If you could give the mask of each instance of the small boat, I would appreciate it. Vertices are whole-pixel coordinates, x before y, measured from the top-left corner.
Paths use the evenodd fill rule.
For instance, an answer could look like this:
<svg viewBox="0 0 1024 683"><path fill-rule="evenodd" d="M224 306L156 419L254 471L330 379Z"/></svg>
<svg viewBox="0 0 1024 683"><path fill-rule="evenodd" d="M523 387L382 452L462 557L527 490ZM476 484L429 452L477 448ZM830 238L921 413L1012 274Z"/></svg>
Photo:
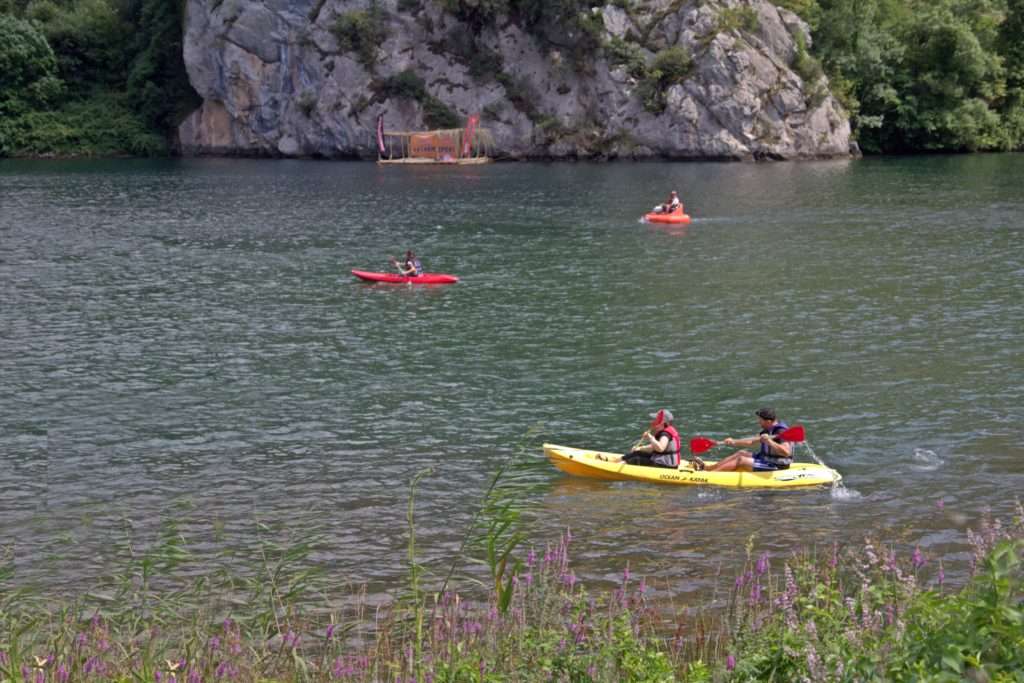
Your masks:
<svg viewBox="0 0 1024 683"><path fill-rule="evenodd" d="M363 281L398 284L449 284L458 282L459 278L453 275L440 273L423 273L417 276L408 276L392 273L372 272L353 269L352 274Z"/></svg>
<svg viewBox="0 0 1024 683"><path fill-rule="evenodd" d="M590 478L617 481L628 480L680 485L716 486L734 488L788 488L829 485L840 481L842 477L836 470L814 463L793 463L788 469L765 472L714 472L695 470L685 460L677 469L631 465L616 461L621 454L582 449L545 443L543 447L545 455L559 469L569 474ZM704 461L708 465L712 465L714 461Z"/></svg>
<svg viewBox="0 0 1024 683"><path fill-rule="evenodd" d="M644 221L651 223L682 224L690 224L691 218L688 214L684 213L684 209L681 203L678 208L669 213L659 212L651 212L644 215Z"/></svg>

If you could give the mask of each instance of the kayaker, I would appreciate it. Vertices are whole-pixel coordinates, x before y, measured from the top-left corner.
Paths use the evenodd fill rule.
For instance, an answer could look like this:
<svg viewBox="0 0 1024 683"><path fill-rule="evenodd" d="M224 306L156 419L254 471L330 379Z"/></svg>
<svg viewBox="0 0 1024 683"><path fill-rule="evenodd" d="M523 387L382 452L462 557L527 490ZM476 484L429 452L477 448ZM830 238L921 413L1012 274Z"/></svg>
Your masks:
<svg viewBox="0 0 1024 683"><path fill-rule="evenodd" d="M670 213L674 211L682 205L677 193L674 189L670 194L668 201L666 203L656 206L654 210L659 213Z"/></svg>
<svg viewBox="0 0 1024 683"><path fill-rule="evenodd" d="M673 425L674 417L668 409L662 409L653 415L649 430L645 431L641 437L641 442L629 452L623 455L619 460L627 464L671 468L678 468L680 463L681 441L679 434Z"/></svg>
<svg viewBox="0 0 1024 683"><path fill-rule="evenodd" d="M422 275L424 271L421 263L412 250L407 250L403 264L397 267L403 276L413 277Z"/></svg>
<svg viewBox="0 0 1024 683"><path fill-rule="evenodd" d="M695 468L710 471L771 471L788 469L792 462L792 445L776 436L787 429L788 425L778 420L775 410L770 407L762 407L755 412L761 427L758 435L747 438L736 439L729 437L722 440L723 444L729 446L751 447L758 446L757 451L741 450L706 468L699 457L694 457Z"/></svg>

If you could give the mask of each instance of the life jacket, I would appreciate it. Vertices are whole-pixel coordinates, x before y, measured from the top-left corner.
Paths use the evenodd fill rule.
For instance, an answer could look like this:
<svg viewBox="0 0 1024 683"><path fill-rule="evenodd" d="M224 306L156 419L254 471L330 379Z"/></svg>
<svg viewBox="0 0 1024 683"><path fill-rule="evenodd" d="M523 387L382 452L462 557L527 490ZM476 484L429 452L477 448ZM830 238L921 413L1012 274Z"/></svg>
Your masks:
<svg viewBox="0 0 1024 683"><path fill-rule="evenodd" d="M664 435L668 435L670 439L669 449L660 453L652 452L652 459L672 467L678 467L681 461L681 439L679 434L673 425L667 425L654 436L657 441Z"/></svg>
<svg viewBox="0 0 1024 683"><path fill-rule="evenodd" d="M418 258L414 258L411 265L415 268L415 275L422 275L424 271L421 263Z"/></svg>
<svg viewBox="0 0 1024 683"><path fill-rule="evenodd" d="M759 451L755 455L755 457L770 462L781 462L790 461L793 459L774 455L767 444L761 442ZM789 428L786 423L780 421L766 429L762 429L758 434L769 434L775 438L771 439L777 443L781 443L784 441L775 436Z"/></svg>

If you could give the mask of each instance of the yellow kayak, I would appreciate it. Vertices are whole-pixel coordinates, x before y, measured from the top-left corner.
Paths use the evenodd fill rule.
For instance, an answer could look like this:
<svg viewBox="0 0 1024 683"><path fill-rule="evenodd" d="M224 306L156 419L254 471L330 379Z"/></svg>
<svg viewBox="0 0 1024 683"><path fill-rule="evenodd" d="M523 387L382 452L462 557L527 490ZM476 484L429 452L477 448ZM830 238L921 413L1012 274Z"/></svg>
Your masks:
<svg viewBox="0 0 1024 683"><path fill-rule="evenodd" d="M543 447L545 454L558 469L571 475L608 480L630 480L682 485L717 486L737 488L785 488L830 485L841 480L841 475L833 469L814 463L793 463L788 469L766 472L711 472L694 470L686 461L677 469L631 465L615 461L621 454L575 448L545 443ZM704 460L708 466L714 461ZM598 456L610 459L603 461Z"/></svg>

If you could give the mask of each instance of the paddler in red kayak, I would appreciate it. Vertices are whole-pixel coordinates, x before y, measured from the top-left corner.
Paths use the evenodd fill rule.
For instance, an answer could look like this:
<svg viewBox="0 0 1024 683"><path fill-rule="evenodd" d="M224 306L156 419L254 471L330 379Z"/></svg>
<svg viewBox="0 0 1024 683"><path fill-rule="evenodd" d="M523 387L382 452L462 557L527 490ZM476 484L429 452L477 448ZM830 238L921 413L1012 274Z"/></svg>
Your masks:
<svg viewBox="0 0 1024 683"><path fill-rule="evenodd" d="M740 471L744 472L784 470L789 468L792 462L792 445L778 436L789 427L778 419L775 410L769 407L762 407L755 412L761 427L758 435L743 439L725 438L721 443L730 446L751 447L758 446L757 451L740 450L709 467L705 468L702 460L694 455L694 464L696 468L708 471Z"/></svg>
<svg viewBox="0 0 1024 683"><path fill-rule="evenodd" d="M404 276L411 277L415 277L423 274L424 270L421 263L412 250L407 250L404 262L400 265L393 259L392 259L399 271Z"/></svg>

